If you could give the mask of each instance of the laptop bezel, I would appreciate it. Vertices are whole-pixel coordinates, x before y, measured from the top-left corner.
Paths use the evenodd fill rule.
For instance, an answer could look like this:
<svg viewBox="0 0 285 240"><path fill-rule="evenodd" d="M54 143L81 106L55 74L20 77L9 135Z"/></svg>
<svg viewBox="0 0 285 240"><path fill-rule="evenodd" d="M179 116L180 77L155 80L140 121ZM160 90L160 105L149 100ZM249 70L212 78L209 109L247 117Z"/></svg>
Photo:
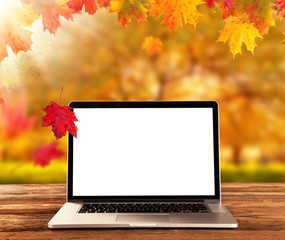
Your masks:
<svg viewBox="0 0 285 240"><path fill-rule="evenodd" d="M215 195L204 195L200 196L196 195L189 196L177 196L173 195L169 196L73 196L73 137L69 132L68 137L68 148L67 152L68 156L67 190L67 201L70 202L137 202L161 202L165 201L169 202L184 201L196 201L208 199L219 200L220 202L220 179L219 156L219 131L218 108L218 103L214 101L107 101L74 101L69 103L69 106L73 112L73 108L190 108L213 108L213 125L214 159L214 177Z"/></svg>

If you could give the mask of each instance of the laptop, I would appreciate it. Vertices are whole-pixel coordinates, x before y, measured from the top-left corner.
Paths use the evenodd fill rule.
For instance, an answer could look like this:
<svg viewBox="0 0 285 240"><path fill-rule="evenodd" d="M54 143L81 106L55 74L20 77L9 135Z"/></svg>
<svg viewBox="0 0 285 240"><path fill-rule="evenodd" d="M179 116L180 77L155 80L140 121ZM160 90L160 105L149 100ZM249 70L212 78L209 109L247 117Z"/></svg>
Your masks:
<svg viewBox="0 0 285 240"><path fill-rule="evenodd" d="M103 102L77 102L69 103L79 121L76 124L78 128L77 139L69 134L68 139L68 162L67 201L48 223L48 228L218 228L236 228L239 224L221 202L220 172L219 165L219 141L218 104L213 101L191 101Z"/></svg>

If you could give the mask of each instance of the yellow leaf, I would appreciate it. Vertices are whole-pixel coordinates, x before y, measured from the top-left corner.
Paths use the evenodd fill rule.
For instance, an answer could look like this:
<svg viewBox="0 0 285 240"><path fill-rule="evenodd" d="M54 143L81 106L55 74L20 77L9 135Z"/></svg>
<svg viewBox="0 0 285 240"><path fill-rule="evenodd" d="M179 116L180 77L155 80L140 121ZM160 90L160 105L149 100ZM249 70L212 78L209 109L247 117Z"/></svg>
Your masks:
<svg viewBox="0 0 285 240"><path fill-rule="evenodd" d="M229 39L230 39L229 46L230 46L230 50L233 54L234 57L237 53L241 53L241 47L243 42L245 43L247 50L248 50L253 53L256 46L255 38L262 38L262 37L259 33L259 32L253 25L253 23L247 23L240 20L236 17L231 16L225 20L225 25L223 29L221 31L218 40L225 43Z"/></svg>
<svg viewBox="0 0 285 240"><path fill-rule="evenodd" d="M109 11L110 13L114 12L118 12L118 22L120 22L125 26L127 26L131 21L131 15L135 17L138 21L145 21L147 17L147 13L149 8L149 0L114 0L116 1L112 1L110 7Z"/></svg>
<svg viewBox="0 0 285 240"><path fill-rule="evenodd" d="M150 55L159 54L161 51L162 47L162 43L159 38L154 38L156 37L148 36L150 37L146 37L145 36L144 41L142 45L142 49L145 49L148 53Z"/></svg>
<svg viewBox="0 0 285 240"><path fill-rule="evenodd" d="M198 21L198 17L201 16L196 7L199 5L205 3L201 0L154 0L151 5L151 15L158 17L165 13L163 20L163 21L167 26L169 30L176 30L179 26L183 26L183 20L185 24L189 23L195 25L196 27L196 25Z"/></svg>

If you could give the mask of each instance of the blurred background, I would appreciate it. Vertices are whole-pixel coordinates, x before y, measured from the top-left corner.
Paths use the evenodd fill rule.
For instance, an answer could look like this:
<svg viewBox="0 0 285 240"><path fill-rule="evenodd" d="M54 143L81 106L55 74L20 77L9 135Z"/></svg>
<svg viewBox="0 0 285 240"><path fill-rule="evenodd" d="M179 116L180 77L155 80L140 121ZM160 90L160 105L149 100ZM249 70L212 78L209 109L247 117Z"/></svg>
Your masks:
<svg viewBox="0 0 285 240"><path fill-rule="evenodd" d="M19 52L16 57L10 49L8 58L3 59L0 68L0 83L7 102L3 108L0 104L0 183L53 183L66 181L66 137L57 140L57 148L63 152L63 156L51 159L50 164L42 166L35 164L33 157L34 152L45 144L53 143L55 139L50 127L41 127L41 119L46 113L42 110L51 101L60 102L61 87L63 87L62 106L74 100L160 100L216 100L220 105L220 146L222 182L285 182L285 110L284 106L285 96L285 60L282 29L284 25L277 19L277 28L271 28L263 41L259 41L254 56L243 47L243 53L233 58L228 46L216 41L223 24L221 13L211 13L208 7L198 8L203 14L195 29L191 24L171 32L154 17L149 17L148 22L138 23L134 20L127 28L118 23L116 14L107 14L107 10L100 10L94 15L82 14L74 15L74 21L61 20L62 26L55 35L43 31L40 19L32 24L32 51ZM142 46L147 36L158 38L162 43L161 50L151 54ZM6 89L7 82L12 87Z"/></svg>

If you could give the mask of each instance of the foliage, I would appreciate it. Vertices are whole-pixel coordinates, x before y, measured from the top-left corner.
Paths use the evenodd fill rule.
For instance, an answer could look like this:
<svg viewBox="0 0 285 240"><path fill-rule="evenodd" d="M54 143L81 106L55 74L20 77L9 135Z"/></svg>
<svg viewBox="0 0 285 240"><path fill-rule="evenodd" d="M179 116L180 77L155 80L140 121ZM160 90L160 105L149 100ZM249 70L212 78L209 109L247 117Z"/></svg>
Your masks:
<svg viewBox="0 0 285 240"><path fill-rule="evenodd" d="M149 55L159 54L161 52L162 48L162 42L160 41L161 40L152 36L148 36L150 37L146 37L143 42L142 47L144 49L147 51Z"/></svg>
<svg viewBox="0 0 285 240"><path fill-rule="evenodd" d="M21 27L21 25L25 26L29 26L39 17L29 8L24 8L17 5L17 0L10 0L5 8L1 9L0 20L0 36L1 34L0 43L0 61L4 59L8 55L7 53L6 46L9 45L14 52L17 53L21 50L26 51L30 49L32 42L30 38L31 32L27 31Z"/></svg>
<svg viewBox="0 0 285 240"><path fill-rule="evenodd" d="M179 26L183 26L183 23L187 24L188 23L193 24L195 27L198 22L198 17L201 16L201 15L197 9L197 6L203 3L203 1L201 0L174 0L170 1L166 0L154 0L152 4L151 5L150 14L154 16L159 17L162 15L164 15L162 22L167 26L169 30L176 30Z"/></svg>
<svg viewBox="0 0 285 240"><path fill-rule="evenodd" d="M125 27L126 26L131 22L131 16L133 16L139 21L145 21L147 17L147 13L150 5L148 0L115 0L111 2L110 9L109 13L118 12L118 21L122 23Z"/></svg>
<svg viewBox="0 0 285 240"><path fill-rule="evenodd" d="M199 21L199 17L202 16L199 6L206 4L201 0L113 0L51 0L47 1L29 0L21 0L20 6L17 0L12 0L1 5L6 6L0 18L0 33L1 37L0 46L0 61L8 56L6 46L10 46L16 55L20 50L26 51L29 50L32 43L30 39L31 32L21 26L29 27L36 19L41 17L44 30L48 30L51 33L55 33L60 25L59 17L61 16L69 20L73 20L73 15L82 11L83 7L90 14L95 14L99 8L108 7L110 13L118 12L118 21L127 26L131 21L132 16L139 21L147 21L149 16L155 16L161 19L169 30L175 30L179 27L189 23L195 26ZM230 49L234 56L241 51L242 42L248 45L247 37L250 42L249 50L253 53L255 46L254 41L256 37L261 37L268 33L270 27L275 26L273 10L277 5L277 15L280 15L284 9L284 1L260 0L207 0L206 3L212 10L221 12L225 21L225 25L219 38L224 42L230 37ZM226 37L222 36L231 28L238 29L237 25L247 33L237 35L230 34ZM8 11L7 15L4 11Z"/></svg>

